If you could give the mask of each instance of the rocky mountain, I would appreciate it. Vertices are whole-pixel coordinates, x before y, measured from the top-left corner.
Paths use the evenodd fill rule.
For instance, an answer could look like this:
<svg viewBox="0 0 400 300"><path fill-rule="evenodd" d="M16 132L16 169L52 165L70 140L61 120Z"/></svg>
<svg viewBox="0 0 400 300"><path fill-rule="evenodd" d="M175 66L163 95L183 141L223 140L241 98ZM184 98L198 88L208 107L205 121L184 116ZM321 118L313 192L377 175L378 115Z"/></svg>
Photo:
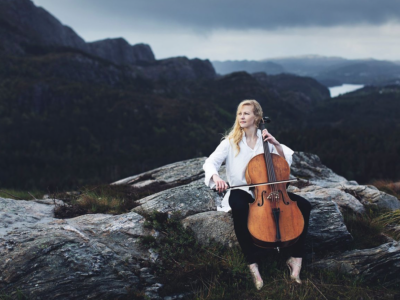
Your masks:
<svg viewBox="0 0 400 300"><path fill-rule="evenodd" d="M358 60L350 59L346 59L338 57L327 57L315 55L309 55L305 56L276 58L258 61L252 61L251 65L247 64L240 64L234 61L216 62L212 62L218 73L219 66L223 66L227 70L233 69L239 71L255 72L254 70L262 71L265 65L270 64L277 64L283 69L271 74L286 73L295 74L301 76L313 77L326 86L336 86L345 83L372 85L384 85L394 81L400 80L400 70L399 65L394 62L376 60L372 59L362 59Z"/></svg>
<svg viewBox="0 0 400 300"><path fill-rule="evenodd" d="M225 75L234 72L241 71L245 71L249 73L263 72L271 75L283 73L286 71L282 66L277 63L268 61L265 62L244 60L240 61L233 61L229 60L227 61L212 61L213 66L218 74Z"/></svg>
<svg viewBox="0 0 400 300"><path fill-rule="evenodd" d="M126 64L130 65L134 65L146 63L151 63L155 61L154 55L149 45L143 44L130 45L125 39L121 38L117 38L115 39L107 39L89 43L87 44L90 53L94 55L120 65Z"/></svg>
<svg viewBox="0 0 400 300"><path fill-rule="evenodd" d="M128 65L133 68L134 76L138 74L153 79L164 78L170 76L165 68L172 68L171 72L183 78L188 75L192 79L198 79L202 76L215 77L215 72L209 61L203 61L196 59L192 61L180 58L157 61L149 45L143 44L130 45L124 38L108 39L87 43L69 27L64 25L44 9L40 7L36 7L31 0L0 0L0 51L9 55L40 55L57 52L73 52L92 57L97 57L120 66ZM142 65L151 66L148 70L142 72Z"/></svg>
<svg viewBox="0 0 400 300"><path fill-rule="evenodd" d="M2 41L2 51L11 54L25 54L30 52L33 47L37 46L62 47L68 47L88 52L88 47L84 40L80 37L69 27L62 24L54 17L41 7L36 7L31 0L2 0L0 3L0 37Z"/></svg>
<svg viewBox="0 0 400 300"><path fill-rule="evenodd" d="M119 215L101 214L90 214L68 219L56 219L53 213L54 205L67 205L60 200L44 199L27 201L0 198L0 290L7 295L13 297L19 294L35 299L80 299L84 298L107 299L131 299L141 295L151 299L180 299L196 290L196 284L193 280L190 285L184 286L168 295L170 278L162 278L159 271L167 261L157 250L145 245L144 240L162 241L166 234L146 225L147 216L156 211L171 218L179 212L179 220L184 227L190 229L198 243L203 246L215 242L221 247L230 248L238 246L234 232L231 214L216 210L222 199L204 185L202 165L206 158L196 158L178 162L120 180L113 185L146 186L161 184L164 190L138 200L138 205L130 212ZM309 230L306 242L309 256L305 259L304 268L328 268L335 272L350 274L357 280L363 278L368 283L379 281L385 285L398 285L400 278L400 244L386 235L380 236L381 245L374 248L358 249L345 252L353 238L344 222L343 213L348 212L363 216L367 210L380 208L390 210L400 209L400 201L395 197L379 191L373 186L358 185L356 181L348 181L323 165L316 155L299 152L294 154L291 175L308 179L308 184L299 187L291 186L288 190L306 198L312 205Z"/></svg>

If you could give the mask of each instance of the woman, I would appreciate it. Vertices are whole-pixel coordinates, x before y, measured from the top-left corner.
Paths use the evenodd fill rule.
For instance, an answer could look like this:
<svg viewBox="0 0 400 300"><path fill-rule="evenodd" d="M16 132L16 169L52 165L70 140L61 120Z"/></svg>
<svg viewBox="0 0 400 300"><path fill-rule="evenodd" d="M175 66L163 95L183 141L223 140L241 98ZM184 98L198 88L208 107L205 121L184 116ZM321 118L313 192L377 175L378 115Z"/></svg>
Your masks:
<svg viewBox="0 0 400 300"><path fill-rule="evenodd" d="M244 100L238 105L236 120L231 130L216 149L205 162L203 166L205 173L205 184L211 188L215 188L220 192L225 191L228 187L227 183L220 178L218 171L222 163L226 160L226 170L227 180L231 186L241 185L246 184L245 171L248 163L254 156L264 152L263 147L263 141L267 141L270 148L270 152L277 154L285 158L290 166L292 159L293 151L289 148L279 143L266 129L262 132L258 130L258 126L263 116L262 108L256 100ZM261 289L263 282L258 269L257 258L257 253L261 249L254 245L250 234L247 227L247 222L249 207L249 203L254 202L254 197L249 188L244 187L230 191L226 194L219 210L228 211L231 207L233 218L235 233L252 275L253 280L257 289ZM304 244L307 231L311 206L308 201L301 197L292 193L288 193L291 200L296 201L298 206L304 217L304 229L298 241L294 244L292 257L288 259L287 264L291 273L290 276L296 283L302 284L299 276L304 252Z"/></svg>

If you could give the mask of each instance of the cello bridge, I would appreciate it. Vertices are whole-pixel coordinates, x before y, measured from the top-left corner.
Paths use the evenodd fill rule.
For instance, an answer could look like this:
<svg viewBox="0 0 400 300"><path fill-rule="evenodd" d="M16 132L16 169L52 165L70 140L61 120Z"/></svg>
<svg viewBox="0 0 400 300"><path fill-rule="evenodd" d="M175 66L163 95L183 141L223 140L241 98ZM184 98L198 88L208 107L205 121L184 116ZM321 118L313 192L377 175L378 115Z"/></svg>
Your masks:
<svg viewBox="0 0 400 300"><path fill-rule="evenodd" d="M275 192L271 192L267 198L268 200L276 202L279 201L280 195L279 196L279 191L273 191Z"/></svg>

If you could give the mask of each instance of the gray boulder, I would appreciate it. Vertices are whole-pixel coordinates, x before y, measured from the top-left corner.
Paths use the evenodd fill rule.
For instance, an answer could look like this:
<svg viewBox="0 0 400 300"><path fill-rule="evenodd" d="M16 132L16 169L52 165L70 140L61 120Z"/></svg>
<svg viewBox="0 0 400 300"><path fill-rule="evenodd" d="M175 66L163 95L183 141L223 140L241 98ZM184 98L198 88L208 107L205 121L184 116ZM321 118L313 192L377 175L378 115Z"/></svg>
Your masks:
<svg viewBox="0 0 400 300"><path fill-rule="evenodd" d="M337 271L361 277L365 280L373 282L378 282L386 286L398 285L400 282L400 243L394 241L371 249L355 250L335 255L318 261L312 264L312 267Z"/></svg>
<svg viewBox="0 0 400 300"><path fill-rule="evenodd" d="M395 210L400 209L400 203L399 199L394 196L388 194L384 192L380 191L375 187L371 185L352 185L341 183L336 186L336 188L346 192L353 195L358 198L363 205L367 207L371 206L381 208L379 209Z"/></svg>
<svg viewBox="0 0 400 300"><path fill-rule="evenodd" d="M306 241L308 248L312 249L316 251L337 250L345 248L347 243L353 240L352 236L348 231L338 205L333 201L331 196L327 193L317 193L300 190L295 193L310 201L312 208L310 218L308 233Z"/></svg>
<svg viewBox="0 0 400 300"><path fill-rule="evenodd" d="M182 223L185 228L190 228L194 232L196 239L202 244L206 245L213 241L228 247L238 246L238 244L234 230L233 226L233 222L231 214L220 211L210 211L196 214L188 217L182 220Z"/></svg>
<svg viewBox="0 0 400 300"><path fill-rule="evenodd" d="M300 189L290 185L288 191L299 194L300 195L304 193L308 193L308 197L314 198L314 197L318 198L322 198L329 199L335 202L339 207L339 208L343 208L348 209L356 213L365 213L365 207L357 198L350 194L340 189L336 188L325 188L315 185L311 185Z"/></svg>
<svg viewBox="0 0 400 300"><path fill-rule="evenodd" d="M189 184L169 189L146 197L138 201L139 206L131 210L140 213L144 212L149 214L153 211L172 214L173 213L179 213L183 217L208 211L216 211L221 200L219 196L207 187L205 186L204 181L200 179Z"/></svg>
<svg viewBox="0 0 400 300"><path fill-rule="evenodd" d="M163 185L167 188L186 184L204 177L204 172L202 168L206 158L205 157L201 157L178 162L167 165L133 176L111 183L114 185L130 185L133 187L145 187L154 184Z"/></svg>
<svg viewBox="0 0 400 300"><path fill-rule="evenodd" d="M321 163L320 159L317 155L309 153L301 152L295 152L293 156L293 162L291 166L291 175L297 177L308 180L312 184L323 187L335 187L340 183L344 183L348 184L348 181L343 177L338 175Z"/></svg>
<svg viewBox="0 0 400 300"><path fill-rule="evenodd" d="M86 215L71 219L62 220L52 218L52 206L28 201L20 201L0 198L0 211L4 220L0 233L0 288L6 295L15 296L18 290L31 299L81 299L85 298L102 299L115 299L126 298L137 290L146 294L152 299L158 299L157 290L161 287L156 278L146 267L151 254L139 246L138 238L153 233L142 226L145 218L133 212L117 216L102 214Z"/></svg>

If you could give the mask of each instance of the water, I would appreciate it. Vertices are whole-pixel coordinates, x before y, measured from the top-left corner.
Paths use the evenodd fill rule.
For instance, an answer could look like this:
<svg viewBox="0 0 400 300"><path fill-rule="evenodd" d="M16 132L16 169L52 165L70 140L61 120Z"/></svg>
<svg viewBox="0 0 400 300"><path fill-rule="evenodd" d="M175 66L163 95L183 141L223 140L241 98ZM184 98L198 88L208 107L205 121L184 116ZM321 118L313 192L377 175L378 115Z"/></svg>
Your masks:
<svg viewBox="0 0 400 300"><path fill-rule="evenodd" d="M364 87L364 85L348 84L344 84L342 85L329 88L332 99L334 97L340 96L339 95L354 91L360 89Z"/></svg>

